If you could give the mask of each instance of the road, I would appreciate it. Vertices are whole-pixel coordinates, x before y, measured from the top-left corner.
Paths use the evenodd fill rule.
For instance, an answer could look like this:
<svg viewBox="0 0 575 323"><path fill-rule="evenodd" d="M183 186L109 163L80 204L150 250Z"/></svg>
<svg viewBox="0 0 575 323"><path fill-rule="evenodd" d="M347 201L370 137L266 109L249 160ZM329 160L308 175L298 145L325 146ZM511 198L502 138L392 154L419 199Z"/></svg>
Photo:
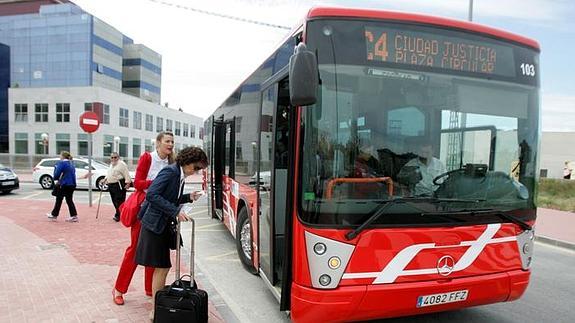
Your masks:
<svg viewBox="0 0 575 323"><path fill-rule="evenodd" d="M287 316L278 310L279 305L266 286L262 279L245 271L237 257L235 242L223 224L208 217L205 199L194 204L195 210L193 215L196 220L196 264L198 281L209 292L210 298L226 322L289 322ZM495 304L449 312L378 321L379 322L494 322L575 322L575 307L572 299L575 289L575 251L555 247L540 243L536 243L531 283L525 295L515 302ZM38 184L28 183L21 183L21 189L0 198L8 198L33 200L38 199L52 199L49 191L41 189ZM88 191L80 190L75 193L75 202L88 203ZM190 228L189 224L183 227L184 242L189 246ZM102 196L101 203L112 204L106 191ZM188 184L186 190L200 189L198 184ZM99 192L95 191L93 196L94 208L98 202ZM185 248L184 262L189 259Z"/></svg>

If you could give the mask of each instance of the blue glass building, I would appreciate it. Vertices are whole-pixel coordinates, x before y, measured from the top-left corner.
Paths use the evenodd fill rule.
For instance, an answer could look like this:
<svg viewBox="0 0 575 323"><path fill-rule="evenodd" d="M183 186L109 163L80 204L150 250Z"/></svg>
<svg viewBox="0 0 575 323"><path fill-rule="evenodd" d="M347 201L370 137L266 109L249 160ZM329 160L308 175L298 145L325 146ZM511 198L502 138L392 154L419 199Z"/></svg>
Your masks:
<svg viewBox="0 0 575 323"><path fill-rule="evenodd" d="M6 153L9 151L8 146L9 141L8 124L9 111L8 110L8 88L10 84L10 48L6 45L0 43L0 153Z"/></svg>
<svg viewBox="0 0 575 323"><path fill-rule="evenodd" d="M0 42L11 47L11 87L64 87L97 86L138 96L149 101L159 103L161 87L161 56L143 45L136 45L140 50L134 50L135 45L130 39L108 24L84 11L72 2L36 0L38 1L11 1L7 3L0 3ZM144 72L136 73L132 72L128 74L126 70Z"/></svg>

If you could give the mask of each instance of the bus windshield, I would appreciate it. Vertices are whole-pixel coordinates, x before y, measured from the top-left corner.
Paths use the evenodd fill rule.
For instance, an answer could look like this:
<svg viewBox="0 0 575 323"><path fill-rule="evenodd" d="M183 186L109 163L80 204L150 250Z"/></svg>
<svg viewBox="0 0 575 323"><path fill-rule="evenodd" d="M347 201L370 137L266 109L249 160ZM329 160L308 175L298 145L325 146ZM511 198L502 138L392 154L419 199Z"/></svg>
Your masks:
<svg viewBox="0 0 575 323"><path fill-rule="evenodd" d="M371 21L326 19L308 22L307 31L307 46L317 54L320 77L319 99L315 105L302 108L303 149L300 171L300 215L303 222L314 225L347 226L359 225L390 201L402 199L403 203L395 203L372 224L387 226L398 225L463 224L489 222L489 211L484 217L473 213L488 210L518 214L534 214L539 127L538 52L515 44L460 31Z"/></svg>

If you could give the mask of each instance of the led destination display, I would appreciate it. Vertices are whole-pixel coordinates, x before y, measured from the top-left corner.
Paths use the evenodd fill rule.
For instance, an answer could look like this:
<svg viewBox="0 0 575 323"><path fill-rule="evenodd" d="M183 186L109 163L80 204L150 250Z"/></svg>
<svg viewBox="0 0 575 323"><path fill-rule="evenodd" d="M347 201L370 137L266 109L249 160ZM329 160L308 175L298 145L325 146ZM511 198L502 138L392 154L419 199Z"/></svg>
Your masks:
<svg viewBox="0 0 575 323"><path fill-rule="evenodd" d="M513 48L492 43L428 33L409 30L402 30L369 26L365 26L365 40L367 57L367 61L396 63L431 67L475 73L490 74L511 77L516 76Z"/></svg>

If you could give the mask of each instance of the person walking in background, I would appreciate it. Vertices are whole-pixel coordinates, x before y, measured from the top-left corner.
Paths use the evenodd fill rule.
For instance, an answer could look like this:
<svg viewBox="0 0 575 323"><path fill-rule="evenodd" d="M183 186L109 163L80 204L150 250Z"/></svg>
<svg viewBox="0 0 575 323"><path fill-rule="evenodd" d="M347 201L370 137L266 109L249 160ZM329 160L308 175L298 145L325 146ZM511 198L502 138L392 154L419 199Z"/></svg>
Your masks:
<svg viewBox="0 0 575 323"><path fill-rule="evenodd" d="M572 169L570 167L570 163L569 161L565 161L565 165L563 171L563 179L571 179L572 173Z"/></svg>
<svg viewBox="0 0 575 323"><path fill-rule="evenodd" d="M138 264L154 268L152 287L152 302L154 302L156 292L165 286L166 277L171 267L170 248L175 248L174 242L174 233L171 228L171 222L188 221L189 217L185 213L180 211L180 204L189 203L200 198L201 192L182 194L186 177L206 168L208 163L206 154L201 148L193 147L186 147L180 151L176 159L176 163L162 169L151 185L146 195L146 199L138 216L141 220L142 225L135 258ZM149 317L153 318L153 309Z"/></svg>
<svg viewBox="0 0 575 323"><path fill-rule="evenodd" d="M172 132L160 132L156 138L156 150L150 153L145 151L140 157L137 164L134 182L134 187L137 191L132 194L137 194L142 197L138 202L138 206L142 203L145 197L145 192L160 171L163 168L174 162L175 158L173 150L174 146L174 140ZM124 304L123 296L127 291L134 273L137 267L135 260L135 254L141 226L140 222L137 218L130 224L131 236L131 243L125 251L123 259L117 277L113 291L113 300L115 304L120 305ZM152 296L152 277L154 268L149 267L145 267L145 292L147 296Z"/></svg>
<svg viewBox="0 0 575 323"><path fill-rule="evenodd" d="M110 196L116 211L113 219L118 223L120 220L120 212L119 208L126 198L126 190L130 187L131 181L127 166L120 158L118 153L114 152L110 155L110 164L107 175L104 182L107 183Z"/></svg>
<svg viewBox="0 0 575 323"><path fill-rule="evenodd" d="M70 222L78 222L77 211L73 199L73 195L76 185L76 177L75 168L72 162L72 157L70 153L66 151L62 151L60 155L61 159L55 166L53 175L54 181L54 185L58 185L60 186L53 209L47 216L50 220L55 221L59 215L60 210L64 197L68 208L70 217L65 221Z"/></svg>

